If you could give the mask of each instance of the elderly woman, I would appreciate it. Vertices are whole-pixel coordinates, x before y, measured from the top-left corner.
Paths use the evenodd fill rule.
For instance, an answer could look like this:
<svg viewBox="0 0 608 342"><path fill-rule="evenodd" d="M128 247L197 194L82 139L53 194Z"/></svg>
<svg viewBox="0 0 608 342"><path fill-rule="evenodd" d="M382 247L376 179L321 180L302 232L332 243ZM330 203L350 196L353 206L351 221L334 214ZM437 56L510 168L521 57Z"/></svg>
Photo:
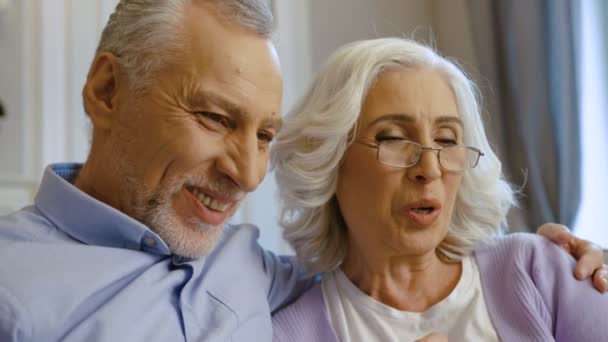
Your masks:
<svg viewBox="0 0 608 342"><path fill-rule="evenodd" d="M514 191L501 174L501 164L489 145L484 130L474 85L459 68L429 48L409 40L388 38L352 43L338 50L321 71L308 94L286 121L274 147L272 158L284 207L281 219L285 237L311 273L323 272L322 280L295 302L274 315L275 341L414 341L433 332L440 332L457 341L598 341L608 338L608 297L594 290L590 281L578 281L572 277L573 259L553 244L532 234L516 234L498 238L506 222L506 214L514 203Z"/></svg>

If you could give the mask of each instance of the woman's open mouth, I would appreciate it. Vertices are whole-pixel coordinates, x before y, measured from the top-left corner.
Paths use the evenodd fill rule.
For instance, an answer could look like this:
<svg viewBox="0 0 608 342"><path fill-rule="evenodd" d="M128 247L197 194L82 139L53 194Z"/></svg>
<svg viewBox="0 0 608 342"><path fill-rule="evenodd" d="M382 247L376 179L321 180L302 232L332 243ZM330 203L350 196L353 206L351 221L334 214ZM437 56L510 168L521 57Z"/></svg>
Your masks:
<svg viewBox="0 0 608 342"><path fill-rule="evenodd" d="M433 200L424 200L408 204L404 209L407 218L414 223L418 225L429 225L436 221L441 211L441 205L439 201Z"/></svg>

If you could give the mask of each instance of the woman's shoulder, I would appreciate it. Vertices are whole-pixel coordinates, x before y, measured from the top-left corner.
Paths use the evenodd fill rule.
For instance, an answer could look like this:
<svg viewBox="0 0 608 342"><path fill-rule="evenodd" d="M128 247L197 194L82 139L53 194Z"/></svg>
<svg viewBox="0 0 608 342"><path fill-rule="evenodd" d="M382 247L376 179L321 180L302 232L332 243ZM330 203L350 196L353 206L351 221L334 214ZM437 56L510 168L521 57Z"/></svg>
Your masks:
<svg viewBox="0 0 608 342"><path fill-rule="evenodd" d="M279 310L273 314L273 322L287 322L294 318L298 319L311 313L316 313L321 310L324 310L324 300L323 298L321 281L316 282L296 300Z"/></svg>
<svg viewBox="0 0 608 342"><path fill-rule="evenodd" d="M321 282L317 282L298 299L275 313L272 318L273 328L273 341L330 341L335 338L326 313Z"/></svg>
<svg viewBox="0 0 608 342"><path fill-rule="evenodd" d="M534 257L534 254L543 253L553 253L560 250L559 246L558 246L549 240L536 234L528 233L514 233L497 237L479 243L474 249L474 253L477 257L492 254L499 256L510 257L517 256L529 258Z"/></svg>
<svg viewBox="0 0 608 342"><path fill-rule="evenodd" d="M543 237L535 234L527 233L515 233L491 239L477 245L473 252L476 261L482 272L496 273L503 273L509 269L518 269L518 274L530 273L529 275L540 270L549 271L557 271L565 268L572 269L575 261L563 250L558 245Z"/></svg>
<svg viewBox="0 0 608 342"><path fill-rule="evenodd" d="M597 340L597 336L605 336L608 326L598 324L606 314L608 299L593 288L590 280L578 281L573 275L575 260L558 245L543 237L532 234L517 233L488 241L480 245L473 251L479 270L485 299L493 319L497 324L497 328L505 336L519 336L523 332L535 331L544 336L553 336L556 341L588 340ZM531 321L536 328L531 328Z"/></svg>
<svg viewBox="0 0 608 342"><path fill-rule="evenodd" d="M492 239L478 245L474 250L473 254L481 272L489 276L494 275L502 278L505 274L510 273L519 278L525 277L534 279L539 273L546 277L551 274L556 277L572 278L571 273L574 268L575 260L559 246L551 241L539 235L528 233L514 233Z"/></svg>

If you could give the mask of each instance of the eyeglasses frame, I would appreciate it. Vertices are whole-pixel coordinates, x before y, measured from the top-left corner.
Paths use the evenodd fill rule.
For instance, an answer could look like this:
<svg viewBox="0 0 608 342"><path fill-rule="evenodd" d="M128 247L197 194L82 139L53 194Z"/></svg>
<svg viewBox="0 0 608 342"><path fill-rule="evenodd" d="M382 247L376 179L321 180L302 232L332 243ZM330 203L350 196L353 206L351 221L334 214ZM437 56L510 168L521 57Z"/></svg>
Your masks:
<svg viewBox="0 0 608 342"><path fill-rule="evenodd" d="M478 164L481 157L485 155L481 150L475 147L463 145L454 145L443 147L432 147L424 146L416 142L404 140L398 142L409 143L416 145L420 148L420 153L416 161L410 165L406 166L400 166L389 164L380 160L380 149L382 144L388 141L383 141L375 143L367 141L361 140L354 140L353 142L369 147L376 149L376 157L377 161L385 165L397 168L404 168L402 169L413 167L419 163L425 150L437 151L437 160L439 165L445 170L455 172L465 171L466 170L475 168ZM477 153L477 157L473 166L462 170L451 170L443 166L441 162L440 154L443 149L448 148L453 146L457 146L464 147Z"/></svg>

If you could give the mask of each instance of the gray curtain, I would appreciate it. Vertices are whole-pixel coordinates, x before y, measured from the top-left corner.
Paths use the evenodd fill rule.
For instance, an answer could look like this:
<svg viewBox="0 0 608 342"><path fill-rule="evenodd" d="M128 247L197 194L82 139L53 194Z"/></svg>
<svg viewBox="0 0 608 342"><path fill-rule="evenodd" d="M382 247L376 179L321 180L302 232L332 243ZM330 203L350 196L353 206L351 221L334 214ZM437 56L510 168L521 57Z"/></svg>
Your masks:
<svg viewBox="0 0 608 342"><path fill-rule="evenodd" d="M545 222L558 222L571 226L574 222L579 206L581 189L580 180L579 98L577 88L577 36L578 1L562 0L472 0L468 2L474 41L481 74L486 76L493 89L484 95L490 117L490 124L498 134L495 141L501 146L498 150L507 175L516 186L522 185L527 174L527 179L520 202L521 226L512 227L516 230L530 230Z"/></svg>

